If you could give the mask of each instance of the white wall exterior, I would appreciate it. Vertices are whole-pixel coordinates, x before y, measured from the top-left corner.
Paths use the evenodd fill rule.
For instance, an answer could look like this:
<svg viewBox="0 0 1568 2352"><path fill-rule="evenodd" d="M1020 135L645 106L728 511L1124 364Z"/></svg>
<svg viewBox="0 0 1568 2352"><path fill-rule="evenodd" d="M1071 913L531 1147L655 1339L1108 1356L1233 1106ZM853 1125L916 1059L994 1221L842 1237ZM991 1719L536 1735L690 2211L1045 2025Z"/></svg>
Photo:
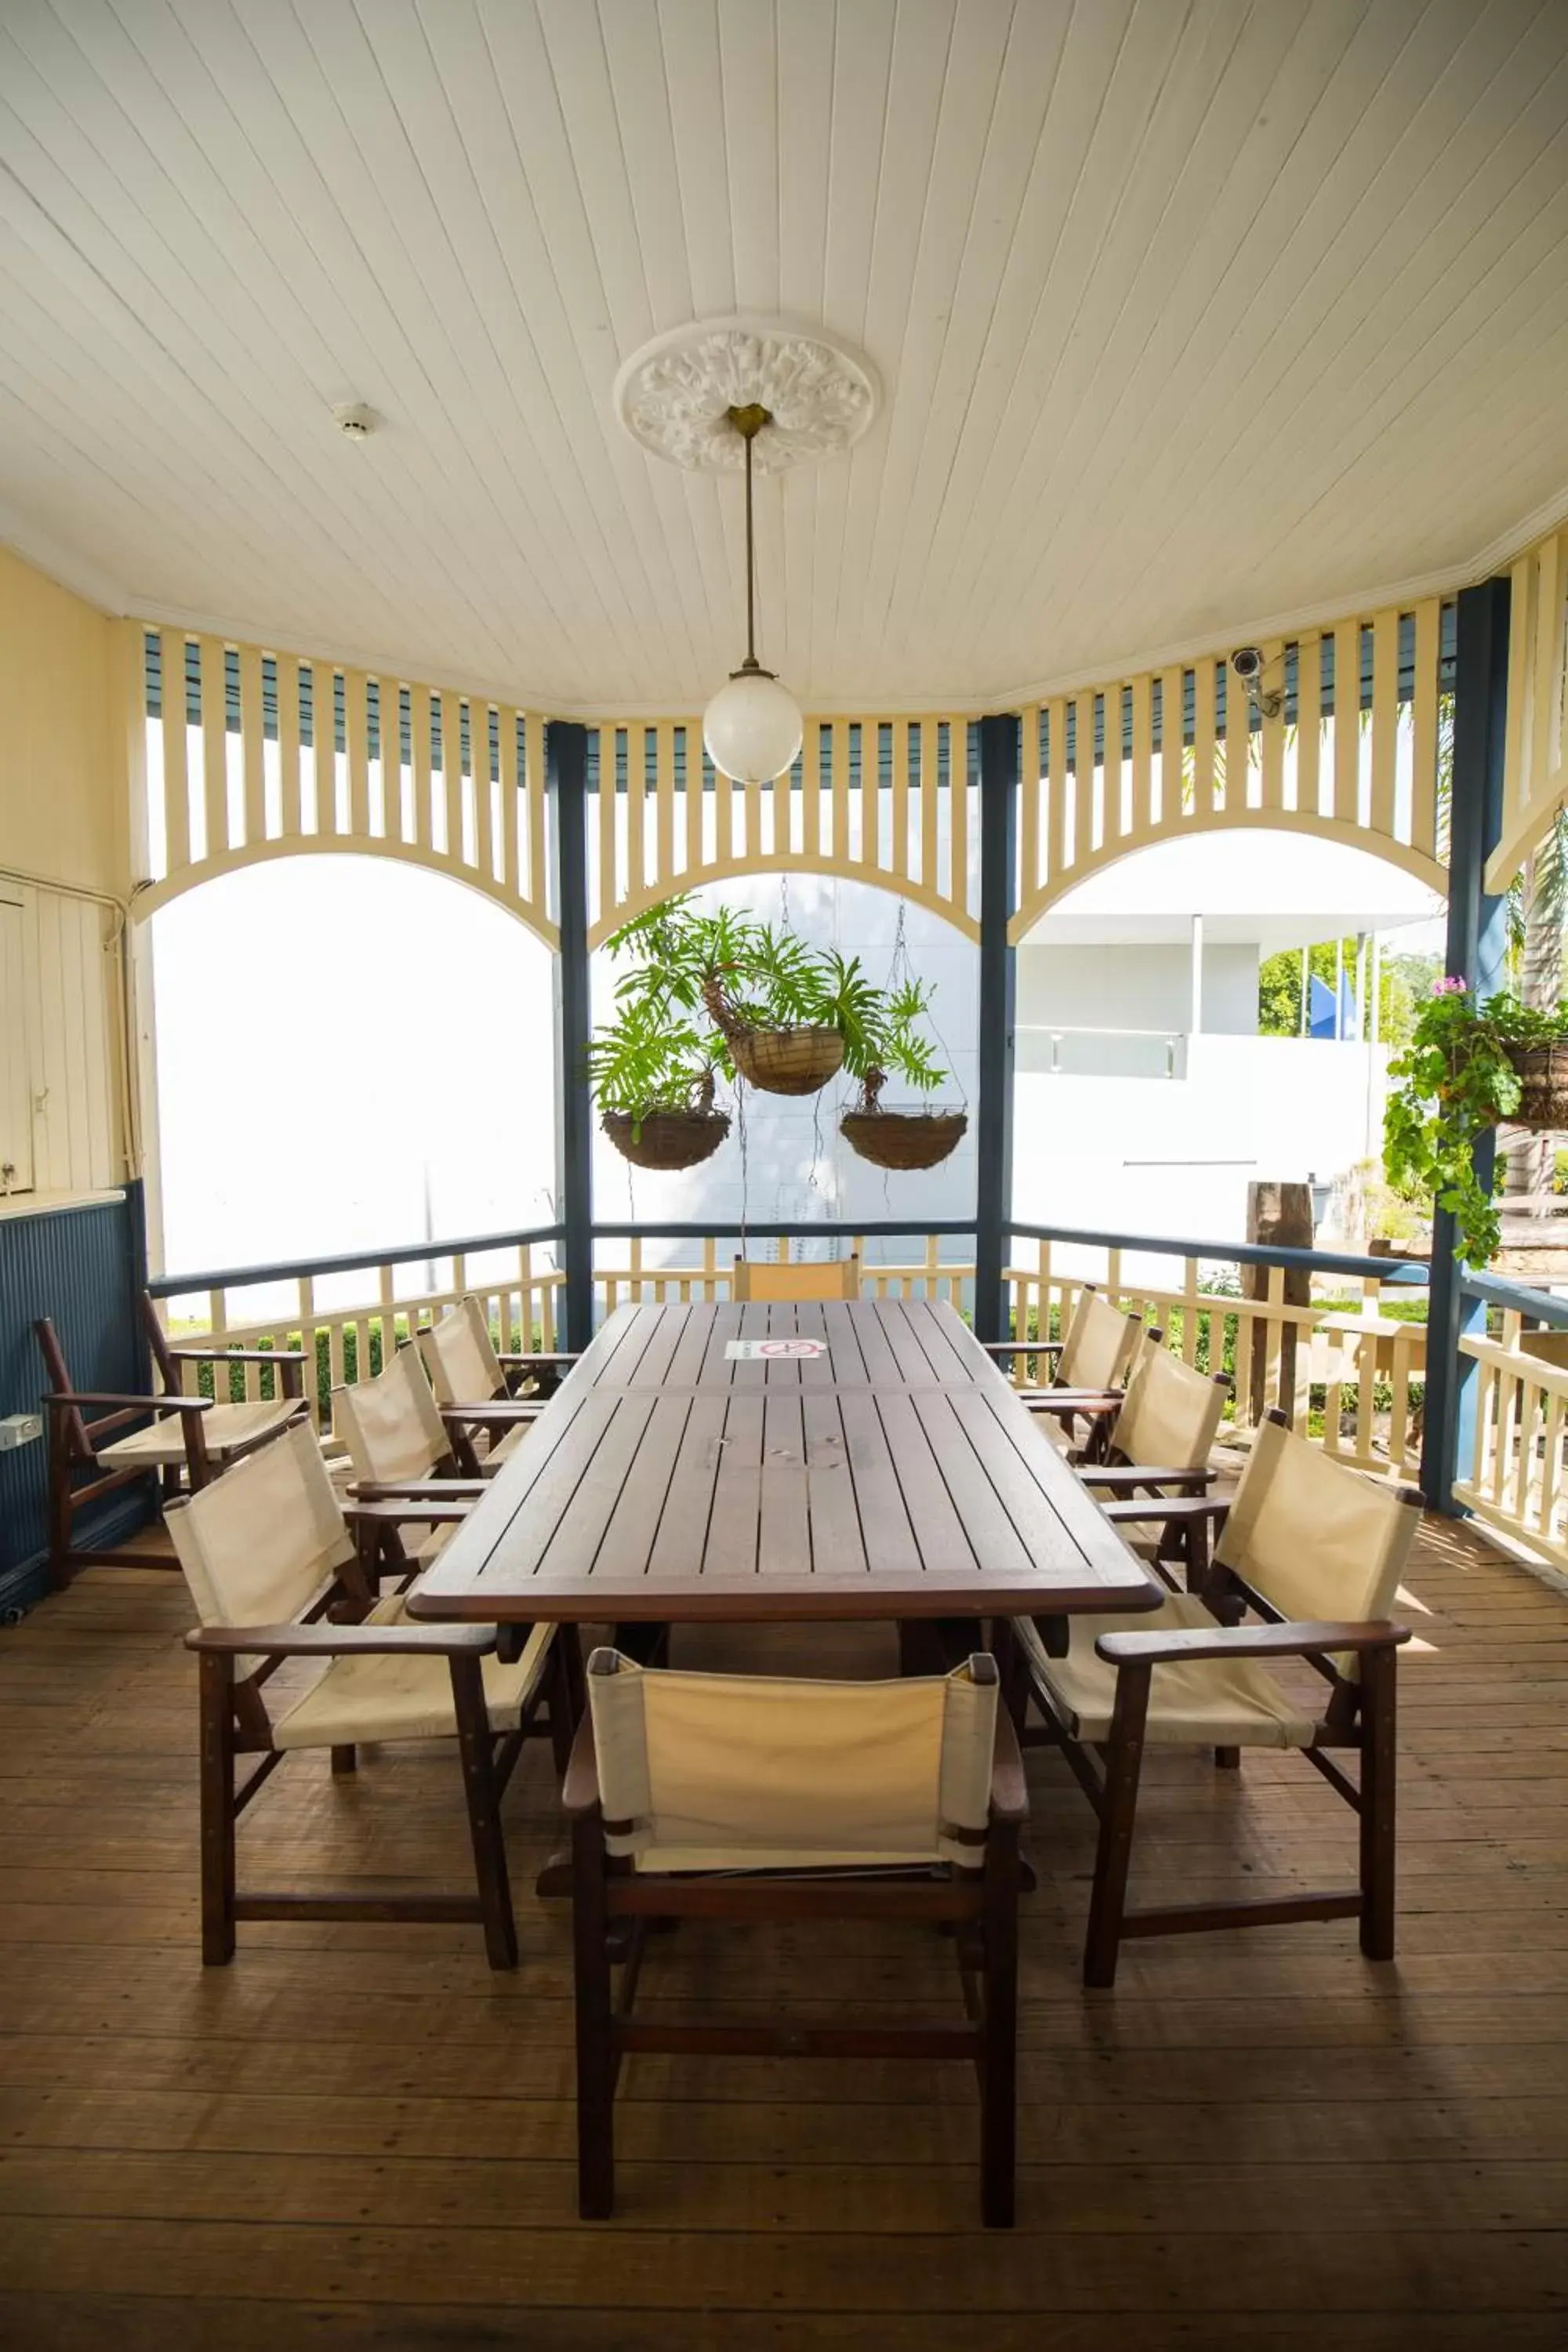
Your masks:
<svg viewBox="0 0 1568 2352"><path fill-rule="evenodd" d="M1015 1206L1020 1220L1100 1230L1160 1233L1225 1241L1245 1235L1247 1183L1255 1180L1323 1181L1378 1150L1389 1049L1329 1042L1200 1035L1188 1040L1184 1079L1019 1075L1015 1105Z"/></svg>
<svg viewBox="0 0 1568 2352"><path fill-rule="evenodd" d="M1074 944L1026 945L1017 955L1017 1019L1020 1029L1057 1026L1186 1032L1191 1026L1192 958L1190 945ZM1206 944L1203 959L1202 1028L1219 1034L1254 1035L1257 1030L1259 955L1255 944Z"/></svg>

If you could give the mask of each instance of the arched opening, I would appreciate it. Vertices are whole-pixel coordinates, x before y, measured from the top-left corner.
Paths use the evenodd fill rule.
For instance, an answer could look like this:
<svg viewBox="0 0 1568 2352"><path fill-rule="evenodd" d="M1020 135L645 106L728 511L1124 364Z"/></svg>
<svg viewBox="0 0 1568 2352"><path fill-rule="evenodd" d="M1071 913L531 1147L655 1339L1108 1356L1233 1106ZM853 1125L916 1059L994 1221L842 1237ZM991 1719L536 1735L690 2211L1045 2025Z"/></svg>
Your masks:
<svg viewBox="0 0 1568 2352"><path fill-rule="evenodd" d="M1100 868L1034 922L1018 950L1015 1203L1020 1217L1125 1230L1223 1235L1244 1231L1247 1183L1260 1179L1310 1180L1325 1189L1378 1154L1381 1131L1394 961L1434 957L1441 946L1442 899L1402 865L1363 848L1279 828L1248 827L1156 842ZM1260 1004L1260 976L1282 971L1287 991L1310 949L1339 941L1305 971L1304 1016L1291 1022Z"/></svg>
<svg viewBox="0 0 1568 2352"><path fill-rule="evenodd" d="M238 1234L251 1264L550 1222L553 1177L551 952L531 930L478 892L411 865L340 854L267 861L215 878L176 897L153 915L163 1260L172 1271L232 1264Z"/></svg>

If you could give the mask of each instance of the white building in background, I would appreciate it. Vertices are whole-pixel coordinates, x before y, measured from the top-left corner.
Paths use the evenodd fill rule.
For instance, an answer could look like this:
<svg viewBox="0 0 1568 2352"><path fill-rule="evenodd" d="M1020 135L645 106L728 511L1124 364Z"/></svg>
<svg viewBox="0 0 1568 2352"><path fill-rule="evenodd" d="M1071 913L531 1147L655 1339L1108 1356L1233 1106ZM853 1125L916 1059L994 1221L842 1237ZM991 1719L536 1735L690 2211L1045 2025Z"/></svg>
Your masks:
<svg viewBox="0 0 1568 2352"><path fill-rule="evenodd" d="M1201 835L1135 854L1092 877L1045 916L1018 951L1015 1211L1026 1222L1226 1241L1244 1236L1247 1184L1256 1179L1327 1181L1379 1152L1389 1049L1371 1039L1285 1039L1258 1034L1259 965L1277 951L1363 933L1384 951L1436 947L1442 902L1408 875L1365 852L1305 836L1260 831L1254 835Z"/></svg>

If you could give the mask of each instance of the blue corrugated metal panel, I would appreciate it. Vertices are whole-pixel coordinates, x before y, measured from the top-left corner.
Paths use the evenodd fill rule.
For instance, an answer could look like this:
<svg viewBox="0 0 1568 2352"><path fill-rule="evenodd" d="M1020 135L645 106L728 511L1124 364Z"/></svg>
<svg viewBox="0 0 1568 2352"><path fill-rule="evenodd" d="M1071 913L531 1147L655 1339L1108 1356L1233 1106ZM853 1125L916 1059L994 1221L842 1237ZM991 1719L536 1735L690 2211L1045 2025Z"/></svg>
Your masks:
<svg viewBox="0 0 1568 2352"><path fill-rule="evenodd" d="M46 1381L31 1324L45 1314L54 1319L76 1385L112 1391L145 1391L150 1372L137 1311L144 1268L141 1187L132 1184L121 1198L48 1213L0 1218L0 1415L37 1412ZM47 1582L46 1445L42 1441L0 1455L0 1607L13 1607L39 1596ZM106 1499L105 1516L142 1515L145 1507L136 1488L128 1488ZM92 1523L84 1516L77 1524L84 1538Z"/></svg>

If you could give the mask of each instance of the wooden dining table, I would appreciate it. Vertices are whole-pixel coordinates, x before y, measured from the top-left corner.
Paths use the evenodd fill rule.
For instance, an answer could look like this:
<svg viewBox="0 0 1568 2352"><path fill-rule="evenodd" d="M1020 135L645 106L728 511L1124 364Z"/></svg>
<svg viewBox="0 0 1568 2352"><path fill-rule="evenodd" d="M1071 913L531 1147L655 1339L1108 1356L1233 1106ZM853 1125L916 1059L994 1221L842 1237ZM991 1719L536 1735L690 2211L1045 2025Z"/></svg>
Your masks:
<svg viewBox="0 0 1568 2352"><path fill-rule="evenodd" d="M1079 1612L1133 1612L1158 1606L1162 1590L1104 1517L1035 1418L949 1304L893 1299L800 1303L625 1305L617 1308L406 1602L414 1618L500 1623L731 1621L1065 1618Z"/></svg>

